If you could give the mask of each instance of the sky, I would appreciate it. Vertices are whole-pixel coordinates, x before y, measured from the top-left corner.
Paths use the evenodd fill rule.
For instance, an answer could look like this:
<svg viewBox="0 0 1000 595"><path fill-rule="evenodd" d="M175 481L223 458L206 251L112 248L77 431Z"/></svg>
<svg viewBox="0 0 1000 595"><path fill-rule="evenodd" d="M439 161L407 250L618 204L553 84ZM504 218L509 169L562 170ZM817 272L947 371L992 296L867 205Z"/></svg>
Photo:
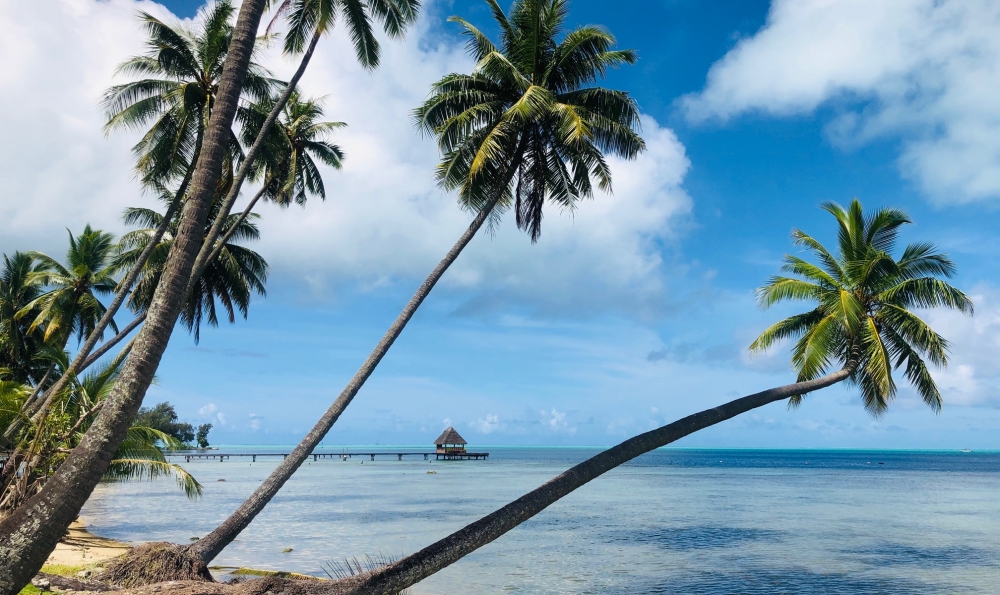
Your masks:
<svg viewBox="0 0 1000 595"><path fill-rule="evenodd" d="M834 220L818 207L823 201L903 208L914 218L902 240L935 242L958 263L955 284L974 297L975 317L938 311L920 314L953 343L949 368L933 371L946 403L937 415L903 385L886 415L873 419L850 387L838 386L810 395L797 410L779 402L684 439L680 447L1000 449L1000 243L996 234L1000 193L1000 4L987 0L714 0L621 0L572 0L569 25L601 24L641 57L636 65L612 72L603 85L628 91L639 103L647 151L632 163L613 159L614 193L597 195L573 212L548 209L537 245L506 218L493 235L479 234L440 283L329 435L325 444L427 444L451 424L473 445L607 445L724 401L794 380L786 345L751 359L746 348L763 329L796 308L759 309L752 292L778 271L794 227L832 244ZM346 153L343 171L323 170L328 199L293 208L261 207L261 240L252 245L271 265L266 297L253 300L248 319L202 330L200 344L178 326L144 403L171 402L185 422L215 424L210 439L217 444L295 444L332 402L422 280L470 222L453 197L435 186L436 147L413 129L409 114L439 77L474 67L451 15L460 15L495 35L486 5L478 0L425 0L419 21L401 42L382 39L383 63L374 73L359 68L342 29L324 39L300 86L306 95L323 98L327 117L349 124L332 138ZM123 208L155 205L135 181L130 150L138 135L102 131L101 91L122 80L114 67L145 49L136 10L195 27L200 1L57 0L0 4L0 130L6 131L0 147L0 253L36 249L61 258L68 230L78 233L87 223L121 235ZM274 44L260 58L278 77L288 77L295 67Z"/></svg>

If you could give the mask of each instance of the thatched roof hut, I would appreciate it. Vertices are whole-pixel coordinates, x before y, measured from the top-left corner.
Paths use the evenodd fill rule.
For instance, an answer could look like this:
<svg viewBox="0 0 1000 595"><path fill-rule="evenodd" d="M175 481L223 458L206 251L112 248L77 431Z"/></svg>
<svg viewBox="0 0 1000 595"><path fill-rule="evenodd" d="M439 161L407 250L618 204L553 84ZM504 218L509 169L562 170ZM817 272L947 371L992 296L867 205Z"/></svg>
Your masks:
<svg viewBox="0 0 1000 595"><path fill-rule="evenodd" d="M465 452L466 440L460 436L454 428L449 426L435 441L438 453L447 452Z"/></svg>

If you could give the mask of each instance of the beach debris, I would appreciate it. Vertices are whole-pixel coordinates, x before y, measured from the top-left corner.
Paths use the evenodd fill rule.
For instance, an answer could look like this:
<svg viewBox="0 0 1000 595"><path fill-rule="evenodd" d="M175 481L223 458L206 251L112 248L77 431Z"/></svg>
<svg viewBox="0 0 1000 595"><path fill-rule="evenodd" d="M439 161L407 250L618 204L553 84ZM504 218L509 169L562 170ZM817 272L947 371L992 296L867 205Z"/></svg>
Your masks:
<svg viewBox="0 0 1000 595"><path fill-rule="evenodd" d="M106 567L102 580L109 583L127 588L137 587L172 580L189 580L213 582L213 579L205 563L196 555L189 553L184 546L163 542L153 542L136 546L124 555L111 561Z"/></svg>
<svg viewBox="0 0 1000 595"><path fill-rule="evenodd" d="M43 591L48 591L51 585L50 580L43 578L34 578L31 582L34 586Z"/></svg>
<svg viewBox="0 0 1000 595"><path fill-rule="evenodd" d="M190 541L196 541L200 540L200 537L195 536L191 536L193 537L190 537Z"/></svg>
<svg viewBox="0 0 1000 595"><path fill-rule="evenodd" d="M283 549L282 548L282 553L289 553L293 551L293 548L291 547L287 547Z"/></svg>

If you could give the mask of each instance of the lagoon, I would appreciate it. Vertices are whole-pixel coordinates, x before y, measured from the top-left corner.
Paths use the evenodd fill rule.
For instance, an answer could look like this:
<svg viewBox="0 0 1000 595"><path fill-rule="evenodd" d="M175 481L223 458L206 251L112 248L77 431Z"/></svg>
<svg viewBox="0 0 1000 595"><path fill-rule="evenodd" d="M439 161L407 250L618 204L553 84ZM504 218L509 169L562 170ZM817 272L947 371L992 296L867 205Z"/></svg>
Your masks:
<svg viewBox="0 0 1000 595"><path fill-rule="evenodd" d="M411 589L414 594L736 594L996 594L1000 581L1000 453L779 450L698 450L673 448L654 451L590 483L506 535ZM482 447L491 453L488 461L332 460L305 463L272 503L213 564L289 570L322 576L325 562L367 554L399 557L429 544L542 483L599 449ZM184 466L206 486L204 498L192 502L165 480L100 486L82 512L93 533L126 541L166 540L184 543L215 528L279 462L234 460L190 462ZM287 447L222 447L223 452L287 452ZM323 450L338 452L347 447L328 447Z"/></svg>

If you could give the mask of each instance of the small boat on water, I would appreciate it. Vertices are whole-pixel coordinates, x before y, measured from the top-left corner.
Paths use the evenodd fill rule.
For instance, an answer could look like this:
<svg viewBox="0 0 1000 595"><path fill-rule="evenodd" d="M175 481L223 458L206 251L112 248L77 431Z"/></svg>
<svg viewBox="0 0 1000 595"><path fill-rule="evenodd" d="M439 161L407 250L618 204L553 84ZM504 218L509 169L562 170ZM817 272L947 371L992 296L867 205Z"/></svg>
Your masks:
<svg viewBox="0 0 1000 595"><path fill-rule="evenodd" d="M965 449L961 449L960 452L965 453L969 453L974 452L970 449L966 448Z"/></svg>

